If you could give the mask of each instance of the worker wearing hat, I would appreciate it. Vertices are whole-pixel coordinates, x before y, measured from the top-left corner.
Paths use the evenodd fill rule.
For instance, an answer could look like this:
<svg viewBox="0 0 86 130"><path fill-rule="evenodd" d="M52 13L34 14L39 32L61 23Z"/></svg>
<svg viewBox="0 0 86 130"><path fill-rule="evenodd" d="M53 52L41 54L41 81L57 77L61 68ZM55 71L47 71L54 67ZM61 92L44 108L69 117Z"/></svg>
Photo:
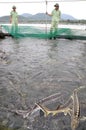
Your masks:
<svg viewBox="0 0 86 130"><path fill-rule="evenodd" d="M17 33L18 29L18 13L16 11L16 6L14 6L13 5L12 10L10 14L10 23L12 24L11 33Z"/></svg>
<svg viewBox="0 0 86 130"><path fill-rule="evenodd" d="M56 35L59 22L61 15L61 11L59 9L59 4L57 3L54 5L55 9L50 13L52 14L48 14L48 12L46 12L47 15L52 16L52 19L50 31L50 38L51 40L53 36L55 40L56 39Z"/></svg>

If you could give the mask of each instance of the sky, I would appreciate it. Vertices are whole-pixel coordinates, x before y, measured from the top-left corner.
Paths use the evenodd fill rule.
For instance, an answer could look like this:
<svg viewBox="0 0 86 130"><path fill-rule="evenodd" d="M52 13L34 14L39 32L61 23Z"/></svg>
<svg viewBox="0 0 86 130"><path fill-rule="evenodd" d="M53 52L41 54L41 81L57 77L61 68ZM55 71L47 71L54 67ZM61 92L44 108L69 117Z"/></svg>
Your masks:
<svg viewBox="0 0 86 130"><path fill-rule="evenodd" d="M78 19L85 19L86 21L86 0L81 0L81 1L79 0L47 0L48 1L46 5L46 0L1 0L0 1L0 17L3 16L10 15L11 9L12 11L12 7L14 4L17 8L17 11L19 15L23 14L24 13L34 14L39 13L45 13L47 11L48 13L52 13L51 12L54 8L55 3L59 3L60 8L59 6L59 8L62 14L65 13L63 14L68 14L73 16L74 17ZM17 3L18 2L20 3Z"/></svg>

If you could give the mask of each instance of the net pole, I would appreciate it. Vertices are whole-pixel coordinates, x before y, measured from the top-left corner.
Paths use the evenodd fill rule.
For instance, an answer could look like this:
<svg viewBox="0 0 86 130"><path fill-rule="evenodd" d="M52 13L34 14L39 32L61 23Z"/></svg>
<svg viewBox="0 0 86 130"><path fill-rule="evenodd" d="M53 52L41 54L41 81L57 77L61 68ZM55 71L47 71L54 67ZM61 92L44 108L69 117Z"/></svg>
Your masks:
<svg viewBox="0 0 86 130"><path fill-rule="evenodd" d="M47 14L46 16L46 23L45 32L47 36ZM45 0L46 4L46 13L47 11L47 0Z"/></svg>

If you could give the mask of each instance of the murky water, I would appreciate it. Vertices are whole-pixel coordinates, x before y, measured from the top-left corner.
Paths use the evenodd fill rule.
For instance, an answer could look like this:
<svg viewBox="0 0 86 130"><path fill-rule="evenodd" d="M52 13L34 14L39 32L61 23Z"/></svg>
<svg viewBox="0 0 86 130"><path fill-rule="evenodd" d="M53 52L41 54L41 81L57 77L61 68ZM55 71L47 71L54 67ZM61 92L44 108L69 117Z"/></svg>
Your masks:
<svg viewBox="0 0 86 130"><path fill-rule="evenodd" d="M9 127L10 128L14 128L18 130L25 130L29 129L40 130L71 130L70 125L70 121L68 117L63 117L57 120L55 118L51 120L50 118L46 119L45 118L41 118L32 124L27 120L24 120L22 117L3 109L4 108L26 110L33 105L36 101L52 94L60 91L67 92L67 94L64 100L66 100L70 94L71 94L74 89L82 85L86 85L86 41L81 41L58 39L54 40L34 39L29 38L17 39L7 38L5 39L0 41L0 50L3 55L1 53L0 62L0 116L1 114L0 119L1 124ZM84 102L85 108L83 113L86 117L86 89L80 91L79 96L81 101ZM86 128L86 122L82 122L77 129L78 130L85 130ZM66 118L67 122L66 124L65 120Z"/></svg>

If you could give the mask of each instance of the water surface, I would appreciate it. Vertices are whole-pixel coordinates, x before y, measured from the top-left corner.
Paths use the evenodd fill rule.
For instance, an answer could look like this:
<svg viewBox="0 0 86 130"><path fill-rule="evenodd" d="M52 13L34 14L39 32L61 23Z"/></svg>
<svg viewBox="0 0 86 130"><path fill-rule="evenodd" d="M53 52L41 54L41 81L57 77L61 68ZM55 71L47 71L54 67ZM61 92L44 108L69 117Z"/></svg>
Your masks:
<svg viewBox="0 0 86 130"><path fill-rule="evenodd" d="M7 38L3 40L0 40L0 94L0 120L1 124L9 127L10 128L14 128L18 130L25 129L25 130L29 129L33 130L71 130L70 125L70 119L63 116L60 118L56 118L52 119L48 118L47 119L43 118L37 119L34 123L30 124L29 120L25 120L20 116L14 114L3 109L2 108L18 109L22 110L26 110L39 100L54 93L62 91L62 92L66 92L66 94L63 100L65 102L72 93L73 90L78 87L82 85L86 85L86 41L72 40L59 39L53 40L38 39L34 38L35 39L29 38L25 38L17 39ZM80 91L79 96L81 101L85 103L82 106L82 114L86 116L86 89ZM86 122L82 122L77 129L77 130L86 129ZM55 110L54 106L53 107Z"/></svg>

